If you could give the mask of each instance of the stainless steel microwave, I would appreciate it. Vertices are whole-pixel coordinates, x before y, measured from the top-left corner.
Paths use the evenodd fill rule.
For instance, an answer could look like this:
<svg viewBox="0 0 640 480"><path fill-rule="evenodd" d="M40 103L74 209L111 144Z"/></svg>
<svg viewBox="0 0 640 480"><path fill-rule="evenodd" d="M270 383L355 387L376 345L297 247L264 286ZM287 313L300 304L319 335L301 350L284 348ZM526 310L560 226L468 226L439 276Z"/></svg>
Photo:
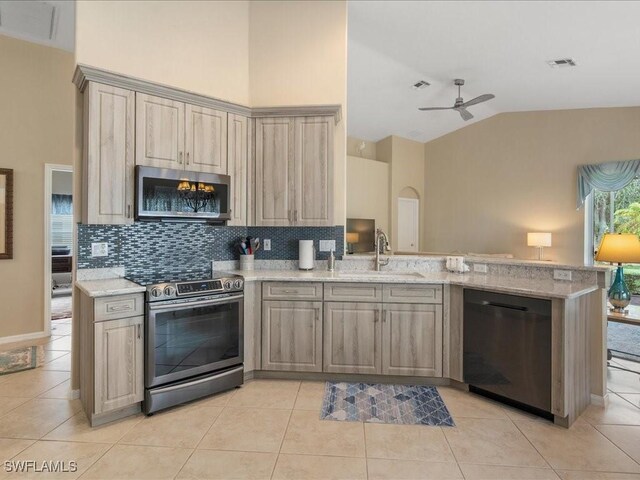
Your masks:
<svg viewBox="0 0 640 480"><path fill-rule="evenodd" d="M135 202L136 220L194 221L220 223L230 219L230 176L224 175L140 166L136 166L136 187Z"/></svg>

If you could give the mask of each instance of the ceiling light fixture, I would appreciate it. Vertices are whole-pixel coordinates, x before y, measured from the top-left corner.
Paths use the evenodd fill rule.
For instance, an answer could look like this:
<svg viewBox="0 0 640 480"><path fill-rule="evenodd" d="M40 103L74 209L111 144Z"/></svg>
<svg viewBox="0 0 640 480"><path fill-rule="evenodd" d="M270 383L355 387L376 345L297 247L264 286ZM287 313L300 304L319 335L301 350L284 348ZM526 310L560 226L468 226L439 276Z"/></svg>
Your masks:
<svg viewBox="0 0 640 480"><path fill-rule="evenodd" d="M558 59L547 61L547 63L551 68L566 67L573 67L577 66L577 65L574 59L570 58L561 58L563 59Z"/></svg>

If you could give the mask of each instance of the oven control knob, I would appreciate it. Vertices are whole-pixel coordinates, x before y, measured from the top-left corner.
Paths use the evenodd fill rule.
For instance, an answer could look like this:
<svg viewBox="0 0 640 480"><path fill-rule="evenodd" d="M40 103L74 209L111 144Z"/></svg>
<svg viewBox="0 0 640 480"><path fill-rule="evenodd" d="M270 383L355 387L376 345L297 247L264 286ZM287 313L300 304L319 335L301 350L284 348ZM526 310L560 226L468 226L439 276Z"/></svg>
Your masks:
<svg viewBox="0 0 640 480"><path fill-rule="evenodd" d="M160 298L163 294L163 293L162 289L158 287L154 287L151 291L150 293L153 298Z"/></svg>
<svg viewBox="0 0 640 480"><path fill-rule="evenodd" d="M238 279L234 281L234 288L238 289L242 287L242 280Z"/></svg>
<svg viewBox="0 0 640 480"><path fill-rule="evenodd" d="M172 297L175 293L176 289L172 286L168 286L164 288L164 295L168 297Z"/></svg>
<svg viewBox="0 0 640 480"><path fill-rule="evenodd" d="M227 290L232 288L232 282L230 280L226 280L224 284L224 289Z"/></svg>

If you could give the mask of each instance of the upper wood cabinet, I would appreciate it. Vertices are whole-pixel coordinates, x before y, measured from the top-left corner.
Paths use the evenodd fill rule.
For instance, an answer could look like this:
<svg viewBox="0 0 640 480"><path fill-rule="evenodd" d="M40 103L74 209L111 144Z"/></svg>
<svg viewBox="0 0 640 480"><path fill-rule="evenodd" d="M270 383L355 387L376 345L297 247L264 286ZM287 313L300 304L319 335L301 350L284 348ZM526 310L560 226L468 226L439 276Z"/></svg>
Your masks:
<svg viewBox="0 0 640 480"><path fill-rule="evenodd" d="M258 118L256 122L255 145L255 224L275 226L283 225L312 226L324 226L333 224L333 139L334 117L320 116L318 117L296 117Z"/></svg>
<svg viewBox="0 0 640 480"><path fill-rule="evenodd" d="M134 185L134 171L135 163L134 150L135 128L135 93L132 91L92 82L85 91L84 104L85 127L84 132L84 158L82 202L82 222L88 224L125 224L133 222Z"/></svg>
<svg viewBox="0 0 640 480"><path fill-rule="evenodd" d="M203 107L195 106L155 96L140 93L136 95L136 164L161 168L183 169L210 173L227 174L227 113Z"/></svg>
<svg viewBox="0 0 640 480"><path fill-rule="evenodd" d="M231 210L231 218L227 223L230 225L239 226L248 224L248 212L249 194L248 183L249 165L248 161L249 155L249 118L234 114L229 114L227 128L227 149L228 173L231 177L231 190L230 194Z"/></svg>

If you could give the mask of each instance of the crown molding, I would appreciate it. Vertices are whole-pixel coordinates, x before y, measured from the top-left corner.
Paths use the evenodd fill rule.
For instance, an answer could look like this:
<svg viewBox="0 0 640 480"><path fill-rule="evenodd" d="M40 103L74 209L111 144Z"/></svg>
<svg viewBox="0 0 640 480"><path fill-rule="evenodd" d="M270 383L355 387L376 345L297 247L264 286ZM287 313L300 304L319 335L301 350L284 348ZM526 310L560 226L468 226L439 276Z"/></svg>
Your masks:
<svg viewBox="0 0 640 480"><path fill-rule="evenodd" d="M190 104L224 111L252 118L269 117L300 116L333 116L337 125L341 119L341 105L280 106L253 108L238 104L157 83L128 76L82 64L78 64L73 77L73 82L81 92L85 91L88 82L94 82L161 97Z"/></svg>

